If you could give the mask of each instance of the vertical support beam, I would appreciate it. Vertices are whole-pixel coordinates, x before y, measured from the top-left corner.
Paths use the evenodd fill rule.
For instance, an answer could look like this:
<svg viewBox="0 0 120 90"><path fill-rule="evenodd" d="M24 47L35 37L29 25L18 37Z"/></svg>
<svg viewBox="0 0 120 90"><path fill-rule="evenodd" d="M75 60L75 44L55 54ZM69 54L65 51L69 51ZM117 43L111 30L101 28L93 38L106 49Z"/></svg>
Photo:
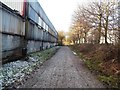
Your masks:
<svg viewBox="0 0 120 90"><path fill-rule="evenodd" d="M28 2L25 1L27 0L24 0L24 13L25 25L25 32L24 43L23 47L24 46L22 49L22 55L25 56L26 56L27 52L27 38L28 26L28 18L27 20L28 16L27 18L28 14L28 10L29 12L28 7Z"/></svg>

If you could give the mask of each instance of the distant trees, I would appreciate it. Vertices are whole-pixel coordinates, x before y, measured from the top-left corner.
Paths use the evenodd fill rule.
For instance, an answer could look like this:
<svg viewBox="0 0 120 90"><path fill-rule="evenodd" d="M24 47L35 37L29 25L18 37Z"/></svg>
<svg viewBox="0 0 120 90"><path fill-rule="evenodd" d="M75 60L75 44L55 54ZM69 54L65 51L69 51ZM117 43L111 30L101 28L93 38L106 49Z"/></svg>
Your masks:
<svg viewBox="0 0 120 90"><path fill-rule="evenodd" d="M90 4L86 7L80 7L80 5L74 13L71 26L70 29L70 34L69 34L71 39L72 39L73 42L78 44L81 43L96 43L101 44L99 43L104 43L106 44L111 43L115 44L118 43L119 39L117 38L119 37L118 30L118 2L112 2L107 1L103 2L94 2Z"/></svg>
<svg viewBox="0 0 120 90"><path fill-rule="evenodd" d="M63 45L63 41L65 37L65 32L63 31L58 31L58 43L59 45Z"/></svg>

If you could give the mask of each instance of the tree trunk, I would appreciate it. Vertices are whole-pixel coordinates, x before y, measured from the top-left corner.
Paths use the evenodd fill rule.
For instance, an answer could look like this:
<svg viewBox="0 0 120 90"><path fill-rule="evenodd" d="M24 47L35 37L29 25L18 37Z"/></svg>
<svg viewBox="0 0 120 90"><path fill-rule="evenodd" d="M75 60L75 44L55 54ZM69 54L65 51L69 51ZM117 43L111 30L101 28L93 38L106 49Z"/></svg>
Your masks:
<svg viewBox="0 0 120 90"><path fill-rule="evenodd" d="M118 61L120 64L120 19L119 21L120 15L120 14L119 15L118 18L118 31L119 35L118 40ZM118 3L118 14L119 12L120 13L120 1ZM119 82L119 84L120 84L120 83Z"/></svg>
<svg viewBox="0 0 120 90"><path fill-rule="evenodd" d="M107 16L105 29L105 44L108 44L107 40L107 36L108 26L108 16Z"/></svg>
<svg viewBox="0 0 120 90"><path fill-rule="evenodd" d="M107 39L107 28L105 31L105 44L108 44Z"/></svg>
<svg viewBox="0 0 120 90"><path fill-rule="evenodd" d="M87 42L87 33L85 33L85 37L84 38L86 44Z"/></svg>
<svg viewBox="0 0 120 90"><path fill-rule="evenodd" d="M102 14L100 14L100 18L99 27L98 32L99 30L98 41L97 43L99 44L100 43L101 35L101 26L102 28L101 24Z"/></svg>
<svg viewBox="0 0 120 90"><path fill-rule="evenodd" d="M117 59L119 60L117 60L120 64L120 41L119 39L118 48L118 52Z"/></svg>
<svg viewBox="0 0 120 90"><path fill-rule="evenodd" d="M120 24L118 27L119 38L118 36L118 56L117 54L118 58L118 62L120 63ZM120 21L117 22L120 23Z"/></svg>

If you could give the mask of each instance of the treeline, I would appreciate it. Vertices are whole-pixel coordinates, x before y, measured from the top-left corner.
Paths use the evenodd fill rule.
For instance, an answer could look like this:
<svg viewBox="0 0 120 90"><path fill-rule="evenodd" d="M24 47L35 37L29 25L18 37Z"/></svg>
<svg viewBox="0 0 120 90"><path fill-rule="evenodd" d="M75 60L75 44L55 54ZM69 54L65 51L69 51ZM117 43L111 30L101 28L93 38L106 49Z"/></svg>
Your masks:
<svg viewBox="0 0 120 90"><path fill-rule="evenodd" d="M74 12L70 29L69 34L70 41L75 44L86 43L100 44L101 43L109 44L110 43L114 44L114 45L119 43L120 41L120 36L119 19L119 3L116 1L111 2L107 1L103 1L105 2L95 2L91 3L87 6L78 6L77 10Z"/></svg>
<svg viewBox="0 0 120 90"><path fill-rule="evenodd" d="M70 30L68 33L69 37L69 40L73 45L70 46L77 54L78 55L83 59L85 63L92 72L96 72L95 73L100 81L104 82L107 87L111 88L120 88L120 19L120 2L117 2L117 0L99 0L104 2L93 2L86 6L78 6L78 7L74 13L73 16L71 25Z"/></svg>

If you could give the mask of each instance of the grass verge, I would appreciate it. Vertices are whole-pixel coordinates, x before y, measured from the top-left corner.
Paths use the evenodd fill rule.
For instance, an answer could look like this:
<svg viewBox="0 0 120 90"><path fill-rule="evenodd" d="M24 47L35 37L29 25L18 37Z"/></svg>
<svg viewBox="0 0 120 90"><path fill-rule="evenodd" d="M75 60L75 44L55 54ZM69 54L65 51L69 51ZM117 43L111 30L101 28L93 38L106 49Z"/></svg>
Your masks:
<svg viewBox="0 0 120 90"><path fill-rule="evenodd" d="M116 56L115 51L116 53L116 48L115 50L114 46L97 45L99 46L92 45L86 44L88 45L82 44L84 45L78 45L68 46L70 47L72 51L76 52L79 57L82 58L82 59L87 67L88 67L88 69L96 75L99 81L103 82L103 83L106 87L107 88L116 88L120 89L120 72L119 74L120 69L119 65L120 65L119 63L115 61Z"/></svg>

